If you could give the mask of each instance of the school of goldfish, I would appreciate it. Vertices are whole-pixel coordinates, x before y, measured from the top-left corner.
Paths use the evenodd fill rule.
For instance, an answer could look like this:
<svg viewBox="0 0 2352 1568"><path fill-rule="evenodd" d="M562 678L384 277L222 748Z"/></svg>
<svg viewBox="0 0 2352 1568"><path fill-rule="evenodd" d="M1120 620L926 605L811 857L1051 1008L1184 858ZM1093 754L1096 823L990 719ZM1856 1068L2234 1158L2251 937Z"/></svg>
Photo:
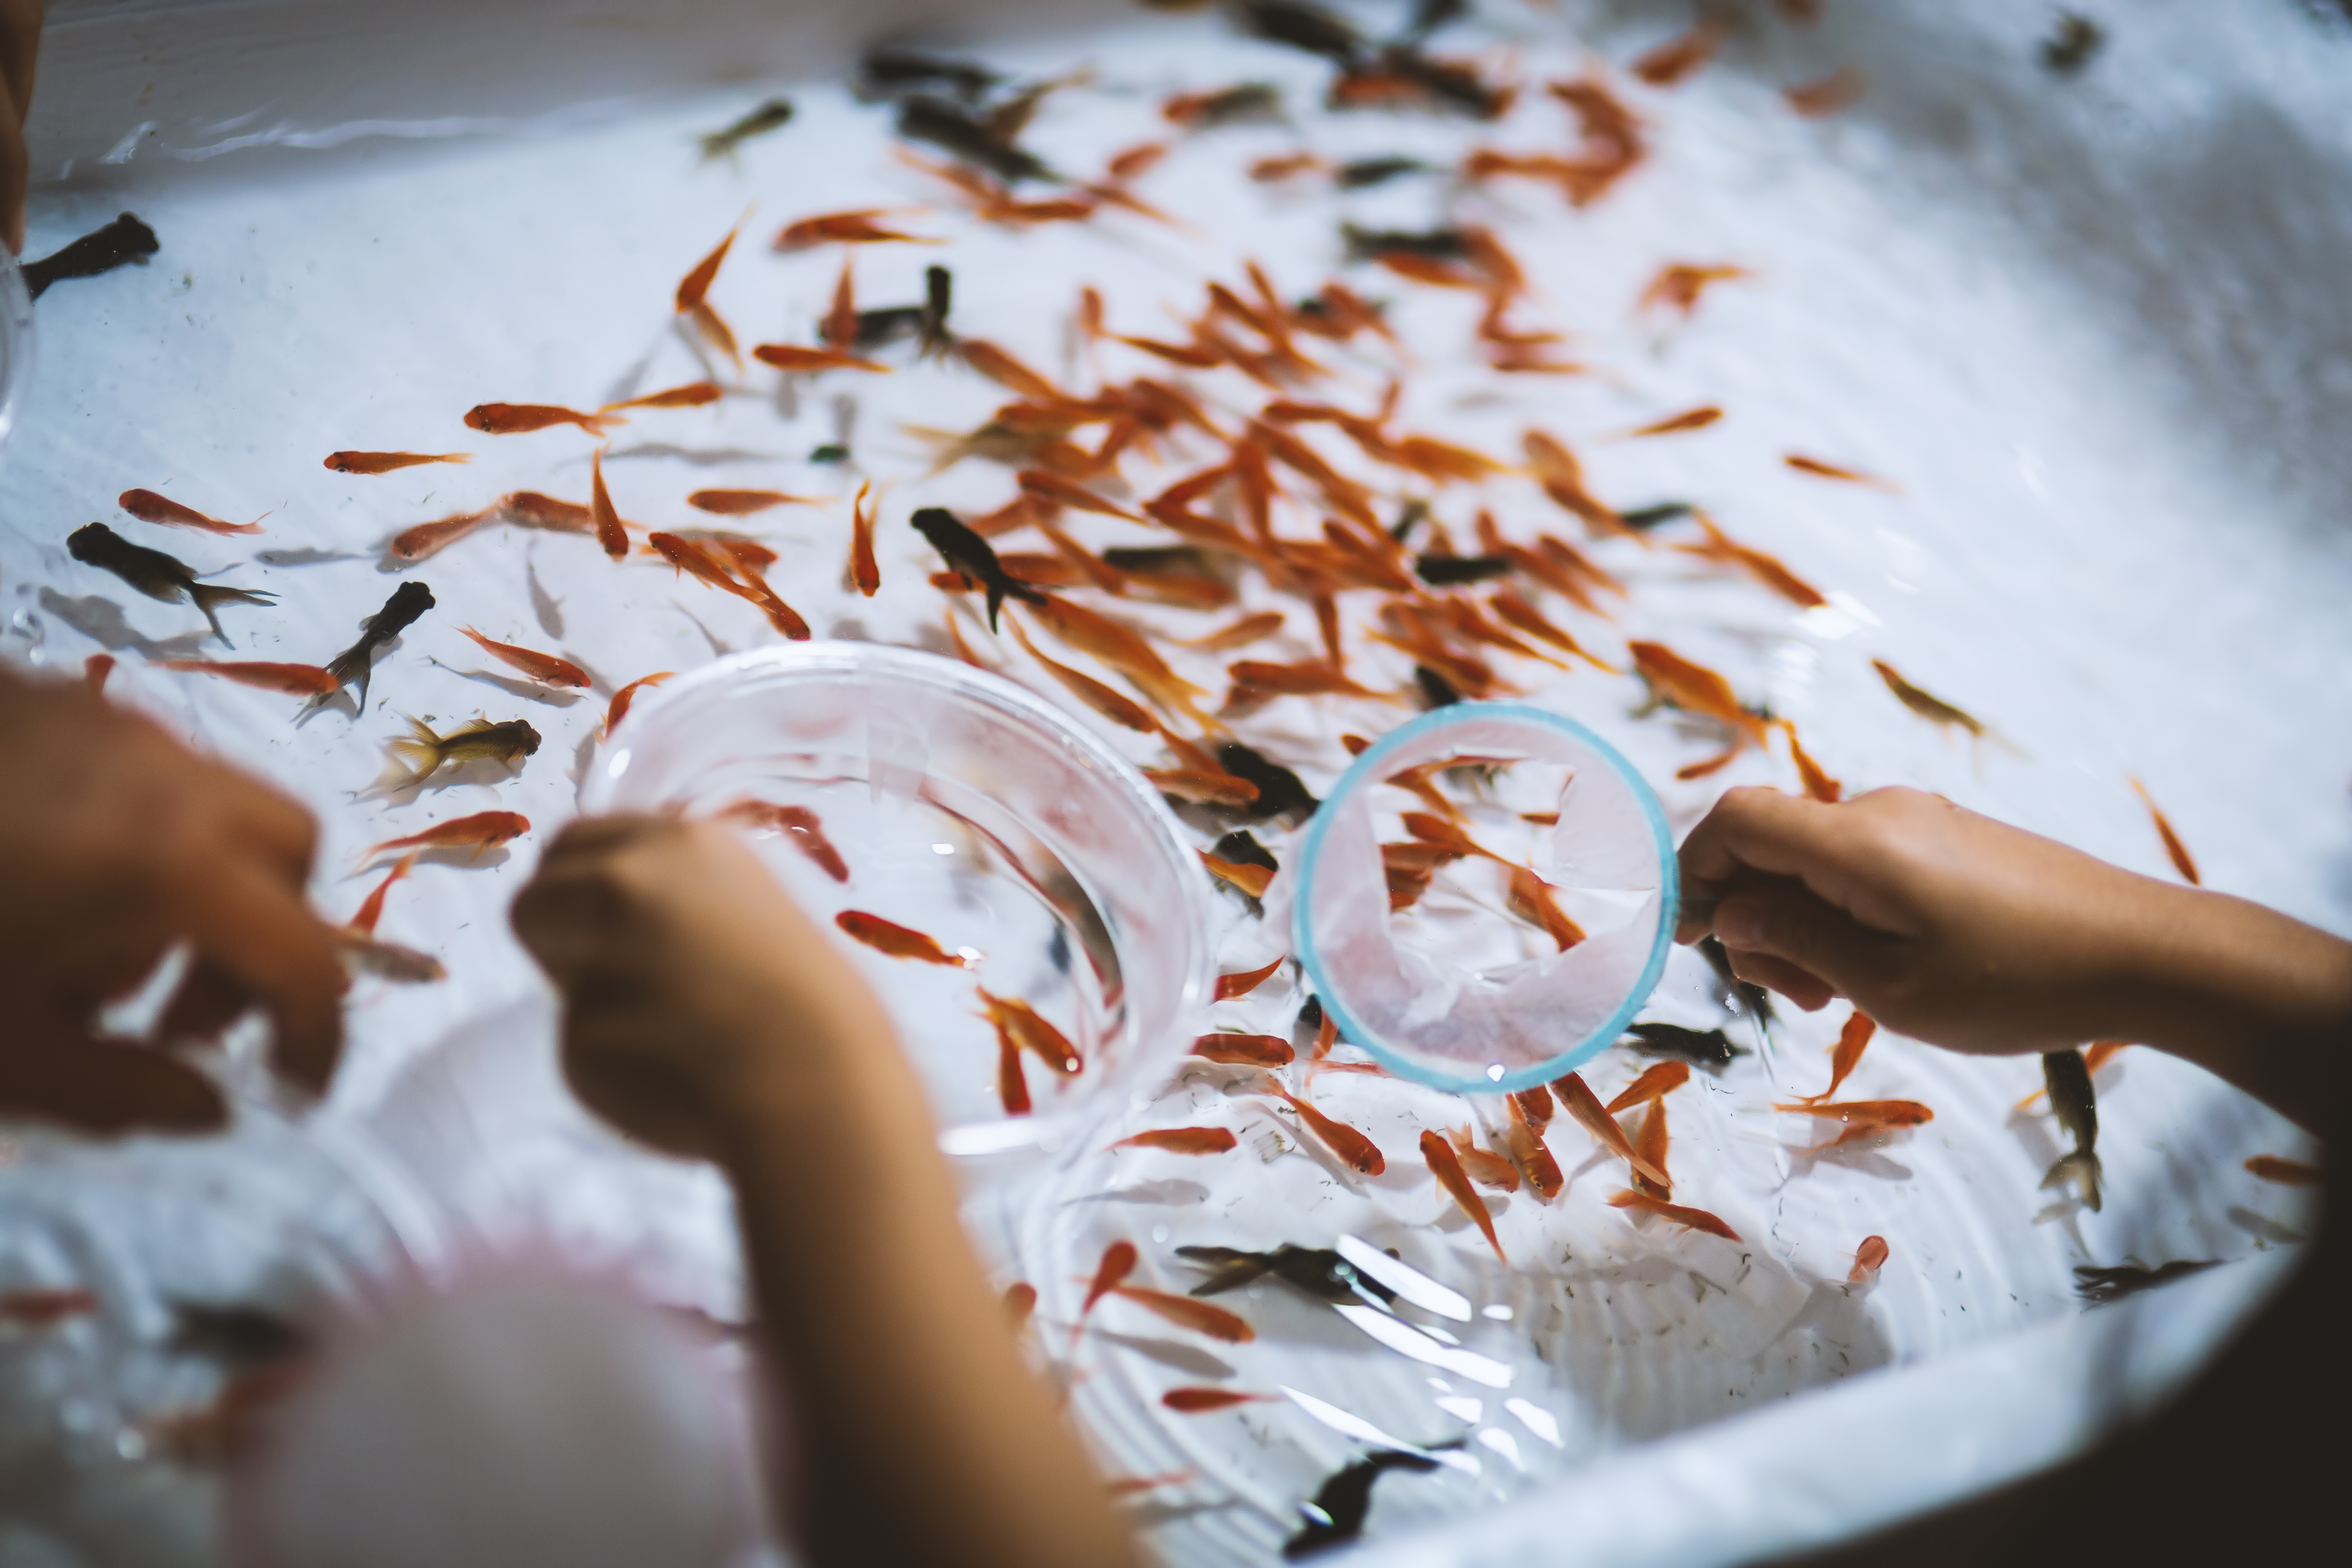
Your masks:
<svg viewBox="0 0 2352 1568"><path fill-rule="evenodd" d="M667 305L709 375L595 407L484 401L449 417L491 441L536 434L593 445L584 500L520 489L396 532L386 559L417 568L499 527L583 536L608 556L751 605L779 638L814 635L757 522L838 529L842 580L870 599L918 536L936 557L940 643L971 664L1040 683L1162 752L1143 771L1202 833L1202 866L1253 911L1285 868L1253 826L1296 827L1316 806L1266 712L1302 701L1331 709L1353 753L1417 710L1521 692L1538 677L1639 683L1646 705L1714 738L1674 776L1707 779L1749 752L1785 757L1788 782L1816 801L1844 797L1789 721L1667 643L1615 630L1632 590L1599 547L1669 552L1806 613L1831 602L1798 566L1734 536L1710 510L1680 500L1632 505L1596 493L1570 438L1533 422L1500 454L1412 428L1404 411L1420 366L1389 326L1387 290L1441 290L1475 305L1466 360L1506 381L1586 375L1502 233L1468 222L1411 230L1336 226L1338 267L1305 288L1245 258L1164 324L1145 327L1142 305L1089 285L1068 302L1076 370L1051 375L955 320L951 250L938 250L919 304L862 306L855 269L867 247L948 247L930 207L877 205L791 217L767 248L839 258L830 305L802 341L747 342L710 300L744 221L704 245ZM1441 172L1465 187L1525 182L1583 209L1640 174L1651 154L1651 120L1601 64L1573 79L1528 83L1497 50L1442 56L1425 46L1467 7L1427 0L1392 39L1294 0L1239 0L1229 15L1244 34L1328 60L1330 110L1451 116L1474 128L1456 163L1299 153L1255 160L1249 178L1310 195ZM1561 1195L1560 1113L1624 1174L1608 1203L1632 1224L1742 1240L1671 1175L1668 1105L1693 1076L1738 1054L1721 1034L1637 1026L1634 1047L1661 1059L1611 1093L1574 1072L1503 1100L1498 1128L1435 1127L1392 1151L1312 1101L1317 1072L1371 1072L1311 997L1298 1036L1205 1032L1192 1051L1288 1113L1336 1161L1368 1176L1415 1156L1497 1260L1510 1260L1480 1190ZM697 489L677 497L692 522L625 517L604 479L602 443L631 421L688 421L772 373L808 386L894 374L902 347L918 362L992 384L1007 399L970 430L915 428L937 472L967 462L1003 470L1002 504L964 514L928 506L896 520L871 479L843 500L766 489ZM1055 172L1020 143L1042 104L1087 89L1086 71L1023 85L971 63L888 49L863 62L859 97L894 116L900 157L973 221L1018 233L1110 219L1183 229L1210 216L1167 210L1142 189L1170 159L1213 155L1218 127L1283 117L1281 91L1261 81L1205 85L1160 102L1161 136L1108 153L1098 172ZM1501 866L1507 914L1565 952L1585 937L1536 871L1480 842L1450 784L1504 759L1458 758L1395 774L1404 838L1381 846L1392 911L1411 910L1453 866ZM354 966L404 983L438 978L437 960L376 937L389 893L427 856L462 866L531 829L519 814L488 810L373 845L361 865L384 870L341 933ZM318 664L172 658L157 665L327 703L349 689L363 708L374 668L435 599L411 576L347 648ZM485 717L444 731L411 720L375 792L394 796L457 769L520 770L541 744L530 722ZM1820 1089L1772 1110L1832 1125L1815 1152L1905 1136L1935 1114L1910 1099L1838 1100L1876 1027L1858 1011L1845 1021ZM182 562L93 521L68 542L72 557L161 602L192 604L226 644L219 612L270 596L196 579ZM1198 1298L1230 1287L1222 1272L1188 1295L1134 1283L1141 1256L1123 1240L1104 1253L1069 1332L1074 1345L1101 1302L1120 1300L1182 1331L1234 1344L1254 1335L1242 1315ZM1084 1070L1081 1049L1024 1001L973 986L999 1047L994 1082L1007 1116L1031 1110L1024 1062L1062 1076ZM2051 1109L2075 1143L2048 1178L2100 1205L2093 1075L2115 1042L2045 1059ZM1701 331L1712 292L1769 285L1735 260L1663 257L1632 309ZM783 837L836 883L857 855L809 810L744 797L716 819ZM835 918L842 935L895 960L977 971L985 956L855 909ZM1711 10L1688 33L1623 64L1647 90L1672 90L1702 72L1729 34ZM1876 658L1891 722L1918 721L1980 742L1992 727ZM141 524L233 538L267 532L267 520L213 517L186 497L128 489L117 504ZM553 690L593 688L578 662L467 626L456 628L501 668ZM1131 1133L1116 1147L1207 1160L1239 1156L1232 1130L1175 1125ZM467 465L470 452L335 450L323 466L357 481L424 465ZM1593 439L1695 440L1739 411L1709 402ZM1834 115L1868 89L1853 66L1786 89L1790 113ZM1901 484L1827 456L1784 453L1788 472L1900 499ZM790 126L792 105L773 100L703 140L707 157ZM1165 1394L1169 1412L1213 1415L1272 1395L1188 1385ZM1234 1255L1307 1289L1330 1279L1329 1255ZM1879 1235L1856 1238L1847 1284L1863 1289L1901 1252ZM608 738L668 671L648 671L611 693L602 726ZM2193 883L2197 866L2154 799L2132 780L2168 858ZM1282 971L1286 957L1218 978L1218 1000L1242 999ZM2309 1169L2265 1155L2247 1168L2266 1181L2306 1182ZM1487 144L1507 118L1540 145ZM1296 636L1313 652L1270 658L1262 646ZM1805 26L1811 7L1779 0L1780 26Z"/></svg>

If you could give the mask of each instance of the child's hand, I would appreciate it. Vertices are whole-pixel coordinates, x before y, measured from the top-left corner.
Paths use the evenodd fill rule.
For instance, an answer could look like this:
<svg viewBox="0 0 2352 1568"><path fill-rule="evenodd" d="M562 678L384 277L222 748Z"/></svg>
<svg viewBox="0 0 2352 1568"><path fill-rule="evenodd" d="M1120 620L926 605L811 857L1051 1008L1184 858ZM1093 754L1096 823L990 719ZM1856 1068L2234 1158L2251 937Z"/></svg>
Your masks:
<svg viewBox="0 0 2352 1568"><path fill-rule="evenodd" d="M565 996L565 1071L583 1103L630 1134L675 1152L719 1157L739 1131L761 1125L772 1131L839 1102L844 1082L895 1062L887 1019L854 968L801 911L743 842L727 828L670 818L619 816L574 823L556 839L512 910L513 928Z"/></svg>
<svg viewBox="0 0 2352 1568"><path fill-rule="evenodd" d="M1824 805L1757 787L1729 791L1680 851L1685 903L1677 940L1719 937L1741 976L1774 989L1810 1011L1842 994L1893 1029L1951 1047L1978 1052L2045 1051L2103 1037L2118 1020L2115 993L2132 984L2151 923L2163 924L2183 891L1912 789L1885 788L1840 805Z"/></svg>

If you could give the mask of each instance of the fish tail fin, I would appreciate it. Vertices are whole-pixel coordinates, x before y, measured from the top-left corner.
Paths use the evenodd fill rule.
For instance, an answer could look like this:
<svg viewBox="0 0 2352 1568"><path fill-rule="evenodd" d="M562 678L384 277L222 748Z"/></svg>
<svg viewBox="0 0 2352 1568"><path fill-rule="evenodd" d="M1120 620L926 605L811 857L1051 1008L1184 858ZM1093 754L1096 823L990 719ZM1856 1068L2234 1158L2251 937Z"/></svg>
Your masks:
<svg viewBox="0 0 2352 1568"><path fill-rule="evenodd" d="M604 411L583 416L580 422L583 429L592 436L602 438L606 436L610 426L628 423L625 415Z"/></svg>
<svg viewBox="0 0 2352 1568"><path fill-rule="evenodd" d="M2043 1191L2070 1186L2076 1191L2086 1206L2097 1213L2101 1207L2100 1185L2103 1174L2101 1163L2094 1152L2078 1150L2062 1157L2051 1166L2041 1184Z"/></svg>
<svg viewBox="0 0 2352 1568"><path fill-rule="evenodd" d="M217 608L222 605L235 603L267 605L274 602L275 595L265 592L243 590L221 585L192 583L187 585L191 600L205 616L214 635L226 646L234 647L224 632L217 616Z"/></svg>
<svg viewBox="0 0 2352 1568"><path fill-rule="evenodd" d="M987 608L990 629L992 635L999 634L999 616L1008 590L1003 581L992 580L985 584Z"/></svg>
<svg viewBox="0 0 2352 1568"><path fill-rule="evenodd" d="M381 792L388 793L421 780L440 762L442 750L441 740L427 725L413 717L404 717L412 733L393 739L385 744L392 760L374 787Z"/></svg>

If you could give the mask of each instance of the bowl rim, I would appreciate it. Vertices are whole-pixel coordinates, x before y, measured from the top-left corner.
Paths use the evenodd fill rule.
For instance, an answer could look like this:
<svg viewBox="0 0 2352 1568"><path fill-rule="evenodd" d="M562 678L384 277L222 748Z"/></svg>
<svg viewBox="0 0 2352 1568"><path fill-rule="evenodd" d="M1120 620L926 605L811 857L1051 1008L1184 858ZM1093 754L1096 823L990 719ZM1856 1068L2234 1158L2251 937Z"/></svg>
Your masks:
<svg viewBox="0 0 2352 1568"><path fill-rule="evenodd" d="M1343 1037L1361 1047L1386 1068L1423 1086L1457 1093L1510 1093L1545 1084L1576 1069L1618 1038L1654 994L1671 951L1680 907L1678 861L1663 805L1653 788L1622 753L1585 725L1563 714L1526 703L1486 701L1456 703L1428 712L1391 731L1359 755L1329 790L1308 829L1298 857L1291 917L1292 951ZM1649 958L1637 982L1615 1014L1584 1040L1544 1061L1493 1077L1450 1075L1407 1058L1350 1011L1328 980L1310 929L1311 894L1335 805L1374 781L1371 774L1387 758L1435 732L1467 722L1501 721L1550 729L1589 748L1611 766L1640 804L1660 865L1660 909Z"/></svg>
<svg viewBox="0 0 2352 1568"><path fill-rule="evenodd" d="M4 455L22 415L37 361L37 339L33 301L22 274L21 259L0 247L0 331L5 331L8 341L4 363L0 363L0 455Z"/></svg>
<svg viewBox="0 0 2352 1568"><path fill-rule="evenodd" d="M1003 676L928 650L848 639L816 639L745 650L717 658L646 693L652 700L631 710L613 735L601 739L575 798L582 816L610 810L614 782L627 769L632 737L645 732L658 715L693 696L772 676L883 675L973 699L1043 731L1049 739L1077 752L1126 797L1171 868L1186 906L1181 924L1191 947L1163 1033L1179 1039L1204 1012L1214 983L1213 890L1206 871L1164 800L1133 763L1063 708ZM1007 1151L1033 1142L1051 1152L1056 1125L1076 1128L1123 1113L1124 1107L1107 1101L1099 1106L1014 1120L1039 1129L1037 1139L1004 1144ZM950 1152L997 1152L986 1138L961 1140Z"/></svg>

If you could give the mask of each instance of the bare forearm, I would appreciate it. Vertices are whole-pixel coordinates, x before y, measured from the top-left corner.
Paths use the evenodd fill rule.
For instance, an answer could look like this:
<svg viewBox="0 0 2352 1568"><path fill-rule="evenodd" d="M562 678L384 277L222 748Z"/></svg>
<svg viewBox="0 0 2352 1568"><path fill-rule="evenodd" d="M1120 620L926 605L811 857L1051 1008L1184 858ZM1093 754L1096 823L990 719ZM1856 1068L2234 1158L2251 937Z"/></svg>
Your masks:
<svg viewBox="0 0 2352 1568"><path fill-rule="evenodd" d="M2128 925L2136 953L2126 983L2114 996L2115 1037L2140 1041L2189 1059L2252 1094L2304 1127L2325 1136L2339 1125L2352 1076L2352 943L2259 905L2221 894L2168 888L2138 907Z"/></svg>
<svg viewBox="0 0 2352 1568"><path fill-rule="evenodd" d="M1045 1390L1021 1364L1006 1319L971 1253L957 1219L953 1183L935 1148L919 1092L885 1037L847 1056L840 1098L817 1111L807 1103L739 1115L725 1162L735 1186L762 1334L794 1409L804 1476L797 1501L819 1563L896 1562L1108 1568L1132 1560L1127 1535Z"/></svg>

